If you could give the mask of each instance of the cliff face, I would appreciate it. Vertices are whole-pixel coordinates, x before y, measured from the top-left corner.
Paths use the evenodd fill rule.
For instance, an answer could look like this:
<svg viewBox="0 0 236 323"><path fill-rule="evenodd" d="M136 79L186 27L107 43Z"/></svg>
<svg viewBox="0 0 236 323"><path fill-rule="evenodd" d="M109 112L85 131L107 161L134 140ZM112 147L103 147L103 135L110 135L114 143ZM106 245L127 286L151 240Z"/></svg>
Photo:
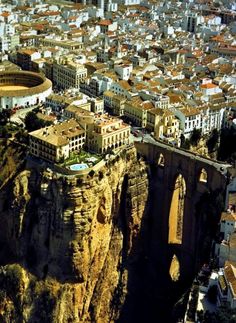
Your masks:
<svg viewBox="0 0 236 323"><path fill-rule="evenodd" d="M3 266L0 272L0 282L8 282L3 284L4 295L0 296L0 315L4 322L10 322L24 319L28 322L103 322L112 322L118 318L120 309L124 302L127 291L129 263L135 262L142 252L142 235L148 207L148 169L145 163L137 158L135 149L131 148L107 163L101 170L83 177L66 176L54 173L48 169L40 171L32 167L27 167L7 182L0 192L0 242L2 247L0 251L0 261ZM10 294L11 285L17 284L16 293ZM5 265L10 262L19 263L20 265Z"/></svg>

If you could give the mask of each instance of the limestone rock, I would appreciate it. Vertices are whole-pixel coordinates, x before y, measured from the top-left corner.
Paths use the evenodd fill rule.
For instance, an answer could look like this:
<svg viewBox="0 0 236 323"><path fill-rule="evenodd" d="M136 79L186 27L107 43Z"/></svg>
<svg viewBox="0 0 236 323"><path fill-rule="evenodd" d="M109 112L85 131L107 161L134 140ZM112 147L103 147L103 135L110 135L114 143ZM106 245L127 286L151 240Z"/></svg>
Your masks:
<svg viewBox="0 0 236 323"><path fill-rule="evenodd" d="M21 291L22 297L21 301L5 296L9 309L13 306L19 307L22 317L33 320L40 306L44 306L46 302L50 308L51 322L112 322L117 318L119 309L124 301L127 290L127 272L125 268L128 260L134 257L133 250L142 229L142 222L146 214L146 205L148 198L148 166L137 158L135 149L131 148L117 156L92 176L80 178L65 176L47 171L41 171L29 168L19 173L4 186L0 192L0 223L5 229L1 232L0 239L5 249L10 250L11 258L18 262L28 270L28 287ZM33 273L40 280L32 286L35 279L29 272ZM3 319L7 322L10 309L6 314L2 314ZM36 293L38 298L34 299Z"/></svg>

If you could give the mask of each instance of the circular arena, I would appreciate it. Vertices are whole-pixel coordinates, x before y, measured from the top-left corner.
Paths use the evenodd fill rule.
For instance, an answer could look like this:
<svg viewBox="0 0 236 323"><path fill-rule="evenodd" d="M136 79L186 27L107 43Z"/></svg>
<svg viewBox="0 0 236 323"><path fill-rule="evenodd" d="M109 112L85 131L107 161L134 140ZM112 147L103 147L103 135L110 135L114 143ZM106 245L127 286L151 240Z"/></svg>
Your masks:
<svg viewBox="0 0 236 323"><path fill-rule="evenodd" d="M37 73L25 71L18 71L14 72L0 72L0 110L5 109L11 109L19 107L23 107L31 105L35 105L41 103L45 101L47 96L51 93L52 89L52 82L43 75Z"/></svg>

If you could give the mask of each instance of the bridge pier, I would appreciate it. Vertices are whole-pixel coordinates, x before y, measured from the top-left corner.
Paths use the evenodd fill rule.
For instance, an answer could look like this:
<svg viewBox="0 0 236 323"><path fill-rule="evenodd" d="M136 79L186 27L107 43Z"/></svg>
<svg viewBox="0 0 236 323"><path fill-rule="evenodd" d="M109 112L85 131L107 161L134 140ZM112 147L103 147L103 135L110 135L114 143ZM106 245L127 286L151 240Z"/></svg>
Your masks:
<svg viewBox="0 0 236 323"><path fill-rule="evenodd" d="M192 279L202 264L203 258L202 253L205 247L201 250L204 243L204 232L208 231L211 232L211 228L206 227L210 223L208 218L207 201L215 191L224 195L227 181L225 174L225 170L229 165L208 159L159 142L155 144L139 142L135 144L137 150L140 155L144 156L151 166L151 191L150 220L151 224L150 243L150 255L152 258L154 266L162 266L168 270L174 254L178 259L180 267L180 280ZM180 175L186 185L184 197L180 191L176 193L177 186L176 181ZM221 211L219 207L214 215L213 222L217 223L219 219ZM177 197L173 203L173 193ZM176 208L183 209L177 211ZM200 202L201 208L198 207Z"/></svg>

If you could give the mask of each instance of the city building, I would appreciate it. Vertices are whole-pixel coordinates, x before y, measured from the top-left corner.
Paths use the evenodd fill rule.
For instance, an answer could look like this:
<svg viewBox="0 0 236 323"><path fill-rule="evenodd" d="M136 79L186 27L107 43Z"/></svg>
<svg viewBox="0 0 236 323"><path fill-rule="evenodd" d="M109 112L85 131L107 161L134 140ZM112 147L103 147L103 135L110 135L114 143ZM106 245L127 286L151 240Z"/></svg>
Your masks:
<svg viewBox="0 0 236 323"><path fill-rule="evenodd" d="M101 154L110 152L114 149L121 148L129 144L130 132L130 126L126 124L120 119L105 115L96 116L93 123L87 125L86 129L87 129L86 145L90 151L93 151Z"/></svg>
<svg viewBox="0 0 236 323"><path fill-rule="evenodd" d="M174 113L176 117L180 120L180 128L182 131L183 135L187 138L188 138L194 129L202 129L202 118L201 111L196 108L190 107L184 107L182 108L178 108L174 109Z"/></svg>
<svg viewBox="0 0 236 323"><path fill-rule="evenodd" d="M149 101L142 101L139 97L135 97L131 100L127 100L124 105L124 113L125 117L135 125L139 127L146 128L147 124L147 115L148 111L154 108L154 105Z"/></svg>
<svg viewBox="0 0 236 323"><path fill-rule="evenodd" d="M236 235L235 231L236 227L236 214L231 212L224 212L221 214L220 227L220 242L216 243L215 248L215 256L217 257L219 266L221 267L224 266L225 262L228 260L236 261L236 248L235 250L236 242Z"/></svg>
<svg viewBox="0 0 236 323"><path fill-rule="evenodd" d="M85 142L85 132L84 130L75 119L71 119L62 123L39 129L29 133L29 146L30 152L33 156L41 158L47 160L51 162L58 162L68 158L71 152L78 152L84 146Z"/></svg>
<svg viewBox="0 0 236 323"><path fill-rule="evenodd" d="M31 48L33 49L27 48L22 48L24 49L19 49L17 52L17 64L24 70L32 70L32 62L33 60L41 58L41 54L37 49Z"/></svg>
<svg viewBox="0 0 236 323"><path fill-rule="evenodd" d="M95 113L98 113L103 114L104 112L104 102L103 98L88 98L88 100L91 105L91 111Z"/></svg>
<svg viewBox="0 0 236 323"><path fill-rule="evenodd" d="M9 35L1 36L0 39L0 50L1 52L14 50L20 43L19 35L15 34L13 35Z"/></svg>
<svg viewBox="0 0 236 323"><path fill-rule="evenodd" d="M180 144L180 138L181 132L179 127L180 123L178 119L177 119L172 111L168 110L161 110L160 113L161 117L157 123L155 124L154 131L154 138L164 140L177 146L181 145Z"/></svg>
<svg viewBox="0 0 236 323"><path fill-rule="evenodd" d="M80 85L80 83L84 81L86 79L87 75L87 69L81 64L72 61L65 58L61 58L58 62L56 60L53 64L53 80L54 84L63 89L75 88L79 89Z"/></svg>
<svg viewBox="0 0 236 323"><path fill-rule="evenodd" d="M235 309L236 307L236 264L235 262L227 261L224 266L223 270L219 272L218 283L217 285L218 289L218 294L217 305L219 306L223 306L228 305L230 308Z"/></svg>

